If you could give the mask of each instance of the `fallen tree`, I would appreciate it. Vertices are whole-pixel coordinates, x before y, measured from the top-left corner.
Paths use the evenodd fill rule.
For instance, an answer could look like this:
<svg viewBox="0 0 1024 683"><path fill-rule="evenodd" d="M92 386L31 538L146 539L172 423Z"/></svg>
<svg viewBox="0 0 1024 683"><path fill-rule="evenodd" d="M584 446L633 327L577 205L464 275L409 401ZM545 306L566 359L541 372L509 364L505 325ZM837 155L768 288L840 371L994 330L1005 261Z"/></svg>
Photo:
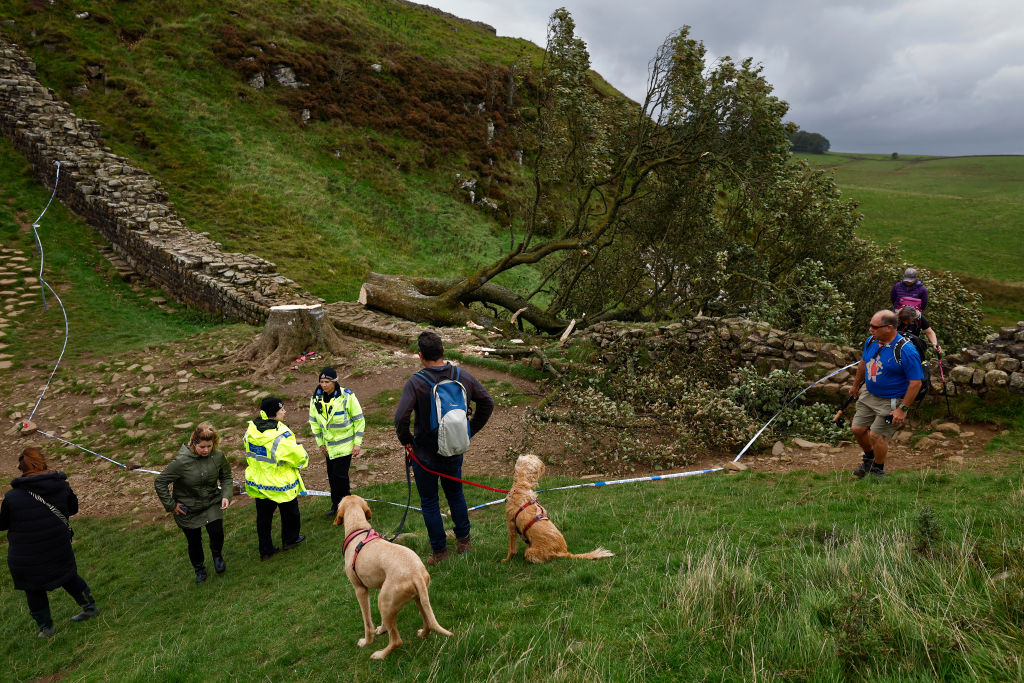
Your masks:
<svg viewBox="0 0 1024 683"><path fill-rule="evenodd" d="M531 323L539 330L552 334L559 333L567 324L529 302L522 296L509 289L488 283L473 287L466 285L467 280L455 278L444 279L370 273L361 288L359 302L363 305L414 321L446 326L464 325L467 321L485 327L497 327L507 322L496 314L469 307L474 303L501 307L509 311L521 311L519 318Z"/></svg>
<svg viewBox="0 0 1024 683"><path fill-rule="evenodd" d="M589 80L589 59L584 42L574 35L574 21L562 8L550 17L546 55L534 78L538 95L532 109L523 109L516 135L526 158L532 190L528 199L514 208L509 251L465 278L441 279L371 273L359 298L367 305L414 321L445 325L474 323L490 326L519 312L519 317L545 333L561 333L575 317L584 326L608 319L641 319L674 296L665 295L669 287L686 287L677 275L660 279L651 267L663 245L679 241L694 222L716 222L718 193L755 178L764 178L785 162L789 144L781 118L786 110L750 59L739 65L724 57L706 69L704 44L690 38L688 26L666 40L651 63L648 90L642 105L599 94ZM504 272L528 266L540 271L541 283L529 292L518 292L493 284ZM685 198L669 203L655 199L683 194ZM678 220L682 201L686 220Z"/></svg>

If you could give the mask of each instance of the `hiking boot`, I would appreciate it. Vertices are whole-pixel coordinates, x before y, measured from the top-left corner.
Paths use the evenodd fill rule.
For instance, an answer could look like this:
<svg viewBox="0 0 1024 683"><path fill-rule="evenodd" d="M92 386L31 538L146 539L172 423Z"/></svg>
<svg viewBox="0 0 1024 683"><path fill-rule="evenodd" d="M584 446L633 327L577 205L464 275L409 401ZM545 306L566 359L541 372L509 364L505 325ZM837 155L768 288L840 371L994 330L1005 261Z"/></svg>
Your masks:
<svg viewBox="0 0 1024 683"><path fill-rule="evenodd" d="M457 554L466 554L470 552L471 548L471 542L468 536L462 539L457 539L457 545L456 550Z"/></svg>
<svg viewBox="0 0 1024 683"><path fill-rule="evenodd" d="M324 514L325 518L326 517L332 518L336 516L336 509L331 508L327 510Z"/></svg>
<svg viewBox="0 0 1024 683"><path fill-rule="evenodd" d="M99 611L94 602L89 604L83 605L80 613L70 618L71 622L81 622L97 616L99 615Z"/></svg>
<svg viewBox="0 0 1024 683"><path fill-rule="evenodd" d="M265 561L269 559L280 551L280 547L274 547L270 553L264 553L266 554L261 553L260 558L261 561Z"/></svg>
<svg viewBox="0 0 1024 683"><path fill-rule="evenodd" d="M207 574L206 569L204 564L194 565L195 573L195 580L196 584L204 582L207 578Z"/></svg>
<svg viewBox="0 0 1024 683"><path fill-rule="evenodd" d="M37 637L46 639L51 637L56 633L52 626L45 626L40 628Z"/></svg>
<svg viewBox="0 0 1024 683"><path fill-rule="evenodd" d="M282 544L282 550L288 550L293 548L304 542L306 539L305 535L300 534L294 542Z"/></svg>
<svg viewBox="0 0 1024 683"><path fill-rule="evenodd" d="M885 477L885 473L884 469L882 469L875 465L868 472L872 477L880 479Z"/></svg>
<svg viewBox="0 0 1024 683"><path fill-rule="evenodd" d="M222 556L214 556L213 560L215 572L218 574L224 573L226 569L226 564Z"/></svg>
<svg viewBox="0 0 1024 683"><path fill-rule="evenodd" d="M425 563L428 566L434 566L448 559L449 557L449 550L443 550L445 551L432 553L426 560Z"/></svg>
<svg viewBox="0 0 1024 683"><path fill-rule="evenodd" d="M862 478L872 469L873 465L873 461L864 461L856 468L852 472L854 476L858 478Z"/></svg>

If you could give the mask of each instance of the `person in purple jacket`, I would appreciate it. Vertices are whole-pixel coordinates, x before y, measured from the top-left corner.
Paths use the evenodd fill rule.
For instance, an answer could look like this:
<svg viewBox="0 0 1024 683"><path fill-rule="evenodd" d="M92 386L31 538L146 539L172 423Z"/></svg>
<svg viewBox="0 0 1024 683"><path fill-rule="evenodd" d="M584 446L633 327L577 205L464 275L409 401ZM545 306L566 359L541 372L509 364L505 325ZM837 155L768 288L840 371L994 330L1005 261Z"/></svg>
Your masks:
<svg viewBox="0 0 1024 683"><path fill-rule="evenodd" d="M893 310L897 311L906 306L910 306L920 311L924 311L927 307L929 299L928 290L919 278L916 269L911 267L906 269L902 280L894 284L890 293L890 298Z"/></svg>

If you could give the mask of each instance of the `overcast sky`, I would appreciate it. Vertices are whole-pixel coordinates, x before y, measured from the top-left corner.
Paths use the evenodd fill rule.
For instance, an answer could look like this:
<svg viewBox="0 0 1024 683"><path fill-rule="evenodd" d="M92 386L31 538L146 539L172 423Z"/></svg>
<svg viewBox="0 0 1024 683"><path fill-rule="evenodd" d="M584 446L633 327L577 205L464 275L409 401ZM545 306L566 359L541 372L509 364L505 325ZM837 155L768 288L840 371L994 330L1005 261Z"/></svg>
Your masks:
<svg viewBox="0 0 1024 683"><path fill-rule="evenodd" d="M543 46L550 12L564 4L574 16L578 36L587 42L593 68L628 96L640 101L645 87L647 63L666 36L681 25L692 25L691 36L703 42L713 56L729 55L737 61L750 56L764 65L766 78L791 106L787 119L829 139L832 151L948 155L989 154L1024 154L1024 0L753 0L578 0L566 2L534 0L417 0L460 16L492 24L500 36L523 37Z"/></svg>

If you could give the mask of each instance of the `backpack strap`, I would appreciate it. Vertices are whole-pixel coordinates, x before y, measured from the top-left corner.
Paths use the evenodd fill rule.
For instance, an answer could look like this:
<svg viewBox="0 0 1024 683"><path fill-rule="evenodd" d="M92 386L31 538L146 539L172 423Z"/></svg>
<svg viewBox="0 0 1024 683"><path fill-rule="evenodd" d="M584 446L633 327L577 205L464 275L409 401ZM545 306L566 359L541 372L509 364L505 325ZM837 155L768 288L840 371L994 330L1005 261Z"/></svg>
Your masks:
<svg viewBox="0 0 1024 683"><path fill-rule="evenodd" d="M424 371L420 371L413 374L417 376L424 380L428 384L430 388L436 387L436 382L434 382L427 377L423 372Z"/></svg>
<svg viewBox="0 0 1024 683"><path fill-rule="evenodd" d="M901 351L904 345L910 341L902 335L900 339L893 347L893 354L896 361L902 369L902 364Z"/></svg>

